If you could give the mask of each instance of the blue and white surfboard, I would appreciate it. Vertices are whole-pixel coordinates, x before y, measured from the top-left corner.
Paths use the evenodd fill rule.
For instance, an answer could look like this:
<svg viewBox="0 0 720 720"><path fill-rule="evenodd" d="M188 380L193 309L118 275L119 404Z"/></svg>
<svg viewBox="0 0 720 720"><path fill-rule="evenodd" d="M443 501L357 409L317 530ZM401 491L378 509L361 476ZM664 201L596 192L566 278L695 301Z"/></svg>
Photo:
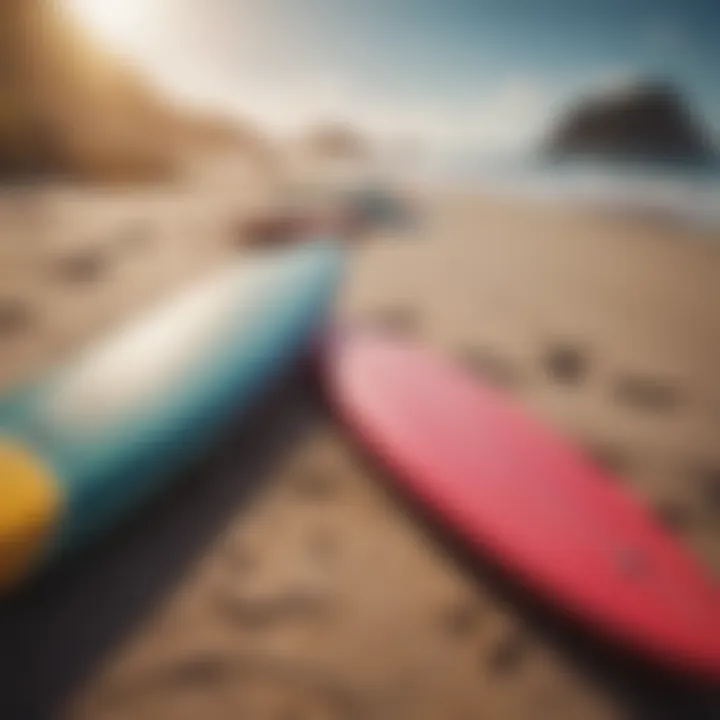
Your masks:
<svg viewBox="0 0 720 720"><path fill-rule="evenodd" d="M108 528L160 489L169 478L209 444L228 417L249 408L267 386L307 349L330 307L342 273L345 254L340 244L324 239L234 265L109 337L48 377L0 402L0 590L14 586L39 566L77 548Z"/></svg>

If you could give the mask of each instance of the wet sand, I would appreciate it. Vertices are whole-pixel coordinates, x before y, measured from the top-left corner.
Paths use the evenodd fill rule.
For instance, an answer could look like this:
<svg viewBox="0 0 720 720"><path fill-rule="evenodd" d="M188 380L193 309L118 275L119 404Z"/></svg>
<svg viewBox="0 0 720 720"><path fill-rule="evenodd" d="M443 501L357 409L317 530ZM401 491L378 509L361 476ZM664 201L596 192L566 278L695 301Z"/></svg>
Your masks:
<svg viewBox="0 0 720 720"><path fill-rule="evenodd" d="M8 601L0 608L1 717L134 718L372 718L387 719L719 717L718 695L660 675L583 636L480 562L471 560L420 511L393 493L391 484L333 422L306 370L300 369L269 397L250 422L237 427L165 495L100 545ZM437 192L427 199L422 226L412 233L378 234L354 253L337 312L339 320L379 322L442 349L512 394L614 471L707 566L720 577L720 322L720 239L644 218ZM0 328L3 380L7 385L241 252L236 224L271 191L257 187L245 193L208 184L207 189L92 199L64 195L37 201L37 213L17 215L13 232L29 241L15 244L4 227L0 263L4 276Z"/></svg>

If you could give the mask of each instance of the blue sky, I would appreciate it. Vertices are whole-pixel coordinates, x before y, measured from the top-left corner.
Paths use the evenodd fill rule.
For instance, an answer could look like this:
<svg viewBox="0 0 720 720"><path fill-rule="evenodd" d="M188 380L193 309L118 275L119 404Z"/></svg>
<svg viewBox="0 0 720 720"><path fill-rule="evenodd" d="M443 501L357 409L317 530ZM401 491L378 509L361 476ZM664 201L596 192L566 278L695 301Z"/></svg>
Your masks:
<svg viewBox="0 0 720 720"><path fill-rule="evenodd" d="M243 113L279 130L291 130L323 118L351 118L374 131L419 136L435 142L500 146L531 142L569 101L591 88L618 84L636 75L664 75L677 81L716 130L720 124L720 0L343 0L101 0L108 8L120 2L117 18L135 16L113 40L173 91L193 100Z"/></svg>

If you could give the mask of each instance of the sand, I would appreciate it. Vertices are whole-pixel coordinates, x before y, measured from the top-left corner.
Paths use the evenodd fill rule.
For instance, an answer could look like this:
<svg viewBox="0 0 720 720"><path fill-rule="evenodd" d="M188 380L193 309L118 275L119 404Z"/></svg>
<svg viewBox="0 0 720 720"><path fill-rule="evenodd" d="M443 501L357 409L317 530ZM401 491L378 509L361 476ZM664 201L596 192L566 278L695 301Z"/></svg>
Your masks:
<svg viewBox="0 0 720 720"><path fill-rule="evenodd" d="M406 719L537 718L720 717L718 695L659 675L584 637L465 554L391 491L391 482L359 453L323 407L306 372L299 369L244 426L236 428L168 493L96 548L7 601L0 610L0 717L128 718L351 718ZM435 190L424 199L422 222L413 232L378 233L355 251L336 314L344 320L373 320L442 349L513 395L612 469L709 568L720 577L720 347L720 237L645 218ZM272 189L222 180L202 185L123 194L62 190L3 200L1 347L3 384L11 385L190 281L244 252L237 223L268 198Z"/></svg>

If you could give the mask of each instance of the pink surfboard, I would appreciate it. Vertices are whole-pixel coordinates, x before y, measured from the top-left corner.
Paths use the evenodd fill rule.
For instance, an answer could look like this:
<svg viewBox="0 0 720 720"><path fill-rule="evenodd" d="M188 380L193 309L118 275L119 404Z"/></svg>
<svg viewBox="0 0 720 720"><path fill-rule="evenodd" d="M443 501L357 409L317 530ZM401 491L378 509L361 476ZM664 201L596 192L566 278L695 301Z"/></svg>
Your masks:
<svg viewBox="0 0 720 720"><path fill-rule="evenodd" d="M408 343L363 331L349 331L329 337L322 359L323 380L332 403L347 426L396 478L403 488L417 498L472 550L495 563L538 596L600 634L658 663L712 680L720 680L720 588L686 552L618 484L569 445L511 403L503 394L478 382L475 377Z"/></svg>

